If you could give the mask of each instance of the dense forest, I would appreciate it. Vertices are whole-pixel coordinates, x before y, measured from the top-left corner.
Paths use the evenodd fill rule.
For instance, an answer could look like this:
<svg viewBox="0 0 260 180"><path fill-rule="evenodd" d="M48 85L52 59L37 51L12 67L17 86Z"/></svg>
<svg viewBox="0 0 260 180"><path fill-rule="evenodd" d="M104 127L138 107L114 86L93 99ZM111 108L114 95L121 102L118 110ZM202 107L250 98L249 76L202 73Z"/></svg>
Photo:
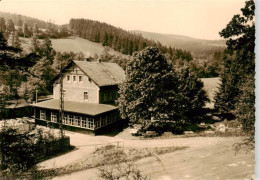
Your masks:
<svg viewBox="0 0 260 180"><path fill-rule="evenodd" d="M219 51L223 51L226 47L226 40L211 40L199 39L181 35L155 33L142 31L133 30L135 31L130 31L135 33L140 34L145 38L150 39L161 42L164 45L174 47L180 49L187 50L191 52L193 59L199 60L201 61L204 59L208 59L208 58L213 56L215 52Z"/></svg>
<svg viewBox="0 0 260 180"><path fill-rule="evenodd" d="M1 32L5 32L4 34L7 39L8 39L11 32L17 32L20 37L26 37L28 38L33 36L33 34L37 34L38 37L42 39L49 37L52 38L61 38L69 36L69 31L67 27L67 25L62 25L60 26L55 24L50 20L46 22L44 21L29 17L16 14L7 13L3 12L0 12L0 30Z"/></svg>
<svg viewBox="0 0 260 180"><path fill-rule="evenodd" d="M8 41L10 45L17 46L18 37L32 38L35 34L39 39L52 38L65 38L74 35L88 40L100 44L105 47L109 47L117 51L130 56L135 52L139 52L146 47L151 46L156 46L166 57L166 58L172 62L175 68L181 67L185 64L189 66L193 72L194 72L200 77L214 77L218 76L221 70L221 66L223 53L223 46L215 47L215 44L207 45L201 41L194 44L194 42L188 43L191 41L181 37L180 41L172 40L172 45L160 38L150 38L138 32L132 32L104 23L97 21L85 19L71 19L68 25L59 26L51 22L51 20L47 22L33 18L16 14L6 13L0 12L0 30ZM101 57L88 57L93 60L100 58L104 61L114 62L118 63L121 67L125 68L126 62L129 61L125 58L119 59L121 58L110 54L109 52L105 52ZM193 49L187 48L186 43L196 46ZM178 44L182 44L182 46L178 46ZM200 47L196 47L199 43Z"/></svg>
<svg viewBox="0 0 260 180"><path fill-rule="evenodd" d="M0 17L1 17L7 20L11 19L16 26L22 26L24 21L25 22L26 22L28 26L33 27L33 26L35 23L37 24L39 28L45 29L49 26L54 26L58 27L57 25L51 22L51 20L48 22L34 18L26 16L25 16L18 14L8 13L4 12L0 12Z"/></svg>
<svg viewBox="0 0 260 180"><path fill-rule="evenodd" d="M71 19L69 25L70 29L75 33L81 37L89 40L95 42L100 43L104 46L108 46L113 48L115 50L127 55L131 55L135 52L143 49L148 46L157 46L162 53L167 55L168 59L175 60L181 59L182 60L191 61L192 59L190 52L183 50L165 46L158 42L144 38L141 34L135 34L113 26L108 24L96 21L83 19Z"/></svg>
<svg viewBox="0 0 260 180"><path fill-rule="evenodd" d="M224 47L223 46L217 47L209 47L199 50L193 47L192 55L189 50L183 49L179 49L171 46L163 45L161 42L152 40L152 39L145 38L139 33L132 33L105 23L102 23L97 21L82 19L71 19L69 25L69 29L75 34L81 37L94 42L100 43L104 46L109 46L115 50L127 55L131 55L135 52L141 51L143 49L148 46L157 46L160 51L165 55L167 59L171 60L175 68L179 68L186 64L190 67L192 71L196 73L200 77L214 77L218 76L221 70L222 59ZM209 45L203 45L204 47ZM192 57L195 56L196 58Z"/></svg>

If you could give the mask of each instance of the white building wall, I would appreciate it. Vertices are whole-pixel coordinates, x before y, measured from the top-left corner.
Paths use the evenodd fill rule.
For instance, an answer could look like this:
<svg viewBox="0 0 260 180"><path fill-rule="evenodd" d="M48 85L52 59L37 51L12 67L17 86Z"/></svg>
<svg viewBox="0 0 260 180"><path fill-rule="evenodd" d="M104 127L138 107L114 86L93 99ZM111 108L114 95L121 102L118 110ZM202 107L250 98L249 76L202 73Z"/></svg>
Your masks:
<svg viewBox="0 0 260 180"><path fill-rule="evenodd" d="M95 103L99 103L99 87L84 74L79 68L74 65L69 69L65 71L67 72L63 74L63 88L65 96L64 95L64 100L71 101L84 102ZM55 99L59 99L60 97L60 85L57 83L61 80L57 79L53 86L53 98ZM88 100L84 100L84 92L88 92ZM79 76L82 76L82 82L79 82ZM66 76L70 76L70 80L68 81ZM73 76L76 76L76 81L74 81Z"/></svg>

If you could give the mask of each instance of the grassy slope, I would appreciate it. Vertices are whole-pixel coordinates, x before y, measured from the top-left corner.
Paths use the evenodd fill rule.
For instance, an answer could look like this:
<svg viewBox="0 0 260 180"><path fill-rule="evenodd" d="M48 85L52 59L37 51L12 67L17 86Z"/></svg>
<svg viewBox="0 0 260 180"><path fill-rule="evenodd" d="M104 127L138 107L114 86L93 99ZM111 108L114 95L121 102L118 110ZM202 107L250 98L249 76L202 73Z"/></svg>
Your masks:
<svg viewBox="0 0 260 180"><path fill-rule="evenodd" d="M84 53L85 57L94 56L94 54L101 55L105 47L98 43L95 43L85 39L77 37L68 37L70 38L55 39L51 39L52 41L52 45L55 50L61 52L69 52L71 51L76 53L80 52L80 51ZM20 38L22 42L22 46L24 50L28 51L28 49L30 45L30 39L28 38ZM114 49L109 48L109 53L114 55L119 56L125 57L127 55L123 55L122 53L112 50Z"/></svg>

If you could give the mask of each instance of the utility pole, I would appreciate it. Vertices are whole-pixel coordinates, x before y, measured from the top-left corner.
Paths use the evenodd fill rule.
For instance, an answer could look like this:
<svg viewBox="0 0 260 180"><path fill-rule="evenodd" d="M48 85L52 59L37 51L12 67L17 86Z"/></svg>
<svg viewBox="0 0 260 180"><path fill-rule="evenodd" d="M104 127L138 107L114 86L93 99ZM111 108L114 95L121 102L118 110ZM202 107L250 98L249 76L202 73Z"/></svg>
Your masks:
<svg viewBox="0 0 260 180"><path fill-rule="evenodd" d="M59 123L60 135L62 139L64 136L63 124L64 110L64 101L63 86L63 81L62 66L62 62L60 62L60 73L59 77L60 83L59 81L60 87L60 100L59 115Z"/></svg>
<svg viewBox="0 0 260 180"><path fill-rule="evenodd" d="M37 88L35 92L36 94L35 103L39 102L38 101L38 91Z"/></svg>

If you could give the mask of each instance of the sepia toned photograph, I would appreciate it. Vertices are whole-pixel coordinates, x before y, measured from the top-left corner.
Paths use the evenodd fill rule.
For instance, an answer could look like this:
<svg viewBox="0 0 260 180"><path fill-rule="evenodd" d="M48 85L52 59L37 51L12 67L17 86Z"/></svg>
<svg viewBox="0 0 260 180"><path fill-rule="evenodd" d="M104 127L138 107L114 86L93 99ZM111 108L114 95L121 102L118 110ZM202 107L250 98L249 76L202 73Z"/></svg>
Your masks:
<svg viewBox="0 0 260 180"><path fill-rule="evenodd" d="M180 180L225 180L229 179L244 180L258 179L256 167L256 140L255 136L256 110L255 90L256 38L255 18L257 0L0 0L0 180Z"/></svg>

